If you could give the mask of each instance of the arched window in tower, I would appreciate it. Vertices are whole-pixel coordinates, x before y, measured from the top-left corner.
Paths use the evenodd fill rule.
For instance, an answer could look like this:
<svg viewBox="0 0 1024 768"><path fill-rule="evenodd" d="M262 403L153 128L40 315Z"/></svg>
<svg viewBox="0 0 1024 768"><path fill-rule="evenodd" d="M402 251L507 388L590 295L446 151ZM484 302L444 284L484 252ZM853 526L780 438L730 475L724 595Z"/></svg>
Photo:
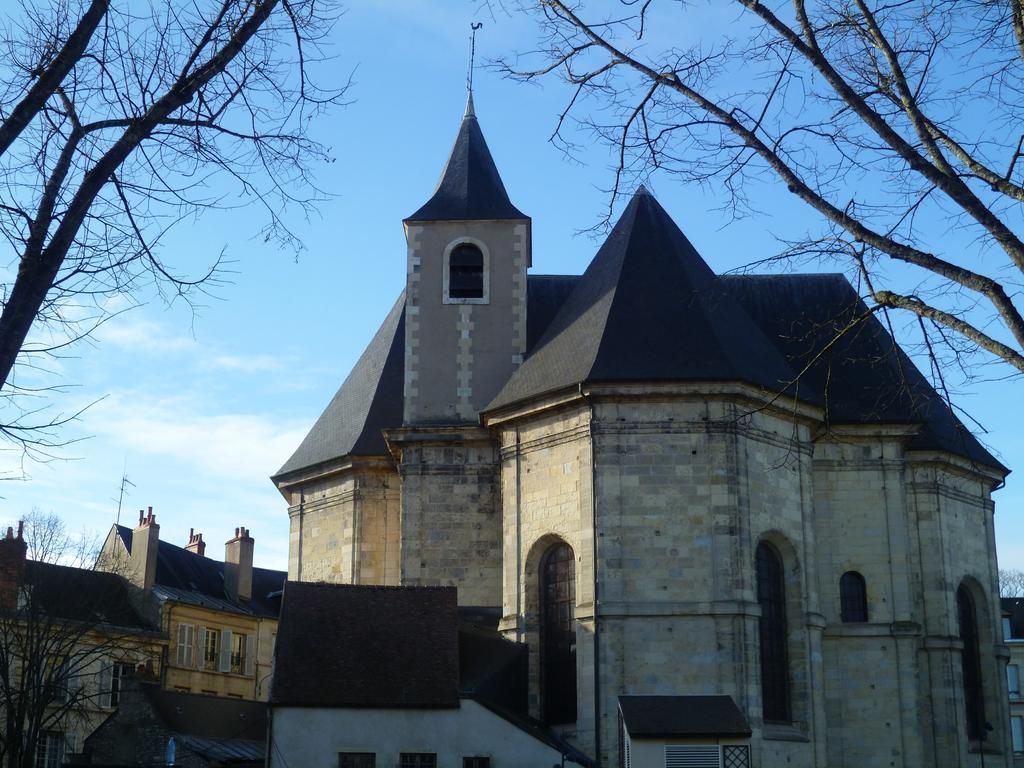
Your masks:
<svg viewBox="0 0 1024 768"><path fill-rule="evenodd" d="M969 739L980 739L983 732L984 710L977 620L974 602L966 585L961 584L956 593L959 632L963 647L961 654L963 691L965 706L967 732Z"/></svg>
<svg viewBox="0 0 1024 768"><path fill-rule="evenodd" d="M478 246L468 243L461 243L452 250L449 256L449 275L448 294L449 298L479 299L484 297L484 255Z"/></svg>
<svg viewBox="0 0 1024 768"><path fill-rule="evenodd" d="M575 596L575 565L574 552L568 544L561 542L551 546L542 558L540 583L541 637L540 669L541 679L541 699L543 719L548 724L574 723L577 717Z"/></svg>
<svg viewBox="0 0 1024 768"><path fill-rule="evenodd" d="M868 615L866 589L866 584L862 575L855 571L848 571L842 575L839 582L840 594L841 622L845 623L868 622Z"/></svg>
<svg viewBox="0 0 1024 768"><path fill-rule="evenodd" d="M786 603L783 562L781 556L770 543L762 541L756 549L755 562L758 601L761 609L759 630L763 717L766 722L788 723L792 721L787 641Z"/></svg>

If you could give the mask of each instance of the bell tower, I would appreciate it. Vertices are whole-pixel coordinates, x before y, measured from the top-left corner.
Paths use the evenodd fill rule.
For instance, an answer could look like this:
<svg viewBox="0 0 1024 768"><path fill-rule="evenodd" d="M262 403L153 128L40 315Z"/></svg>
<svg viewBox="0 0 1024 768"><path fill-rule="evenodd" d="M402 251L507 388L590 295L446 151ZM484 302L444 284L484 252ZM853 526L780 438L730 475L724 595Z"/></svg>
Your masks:
<svg viewBox="0 0 1024 768"><path fill-rule="evenodd" d="M523 360L526 342L526 300L527 270L531 263L531 221L510 201L479 126L470 94L457 138L433 196L404 222L407 242L407 305L404 398L404 422L405 426L477 424L477 413L489 403Z"/></svg>

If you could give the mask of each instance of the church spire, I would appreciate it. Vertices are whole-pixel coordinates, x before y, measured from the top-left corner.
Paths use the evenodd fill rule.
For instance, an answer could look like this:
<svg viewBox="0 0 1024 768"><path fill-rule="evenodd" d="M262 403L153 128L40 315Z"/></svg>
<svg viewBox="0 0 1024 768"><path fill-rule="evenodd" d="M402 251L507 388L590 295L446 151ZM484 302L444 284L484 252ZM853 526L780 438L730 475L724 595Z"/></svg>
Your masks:
<svg viewBox="0 0 1024 768"><path fill-rule="evenodd" d="M524 220L528 218L511 203L481 130L475 114L472 91L468 95L465 114L449 158L433 195L428 202L407 218L406 222L472 220Z"/></svg>

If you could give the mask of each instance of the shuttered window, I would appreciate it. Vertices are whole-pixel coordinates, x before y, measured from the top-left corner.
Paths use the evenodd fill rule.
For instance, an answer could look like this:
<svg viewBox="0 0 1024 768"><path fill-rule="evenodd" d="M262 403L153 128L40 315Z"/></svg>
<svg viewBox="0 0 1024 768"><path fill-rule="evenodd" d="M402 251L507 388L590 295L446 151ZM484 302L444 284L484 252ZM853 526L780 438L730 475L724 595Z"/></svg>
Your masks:
<svg viewBox="0 0 1024 768"><path fill-rule="evenodd" d="M375 768L375 753L369 752L343 752L339 754L339 768Z"/></svg>
<svg viewBox="0 0 1024 768"><path fill-rule="evenodd" d="M452 250L449 257L449 298L482 298L484 294L484 259L483 254L477 246L467 243L462 243Z"/></svg>
<svg viewBox="0 0 1024 768"><path fill-rule="evenodd" d="M207 670L216 671L219 667L220 638L220 634L219 630L200 627L200 646L203 650L202 657L202 667Z"/></svg>
<svg viewBox="0 0 1024 768"><path fill-rule="evenodd" d="M194 625L188 624L179 624L178 628L176 661L178 666L190 668L194 666L194 650L193 645L194 641L195 629Z"/></svg>
<svg viewBox="0 0 1024 768"><path fill-rule="evenodd" d="M437 764L437 758L436 753L401 753L399 768L436 768Z"/></svg>
<svg viewBox="0 0 1024 768"><path fill-rule="evenodd" d="M718 745L665 745L665 768L721 768L720 749Z"/></svg>

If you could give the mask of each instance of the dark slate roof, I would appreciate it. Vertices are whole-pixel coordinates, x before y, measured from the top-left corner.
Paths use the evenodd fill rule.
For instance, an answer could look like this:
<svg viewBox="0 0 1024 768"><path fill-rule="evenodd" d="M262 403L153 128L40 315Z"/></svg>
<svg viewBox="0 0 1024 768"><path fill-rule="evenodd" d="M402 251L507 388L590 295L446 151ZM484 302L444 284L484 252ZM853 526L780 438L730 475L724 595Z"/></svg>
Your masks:
<svg viewBox="0 0 1024 768"><path fill-rule="evenodd" d="M160 626L149 619L133 597L132 587L122 576L107 572L71 567L30 560L26 562L25 583L31 587L33 602L49 615L68 621L79 621L90 625L114 627L148 633L160 632Z"/></svg>
<svg viewBox="0 0 1024 768"><path fill-rule="evenodd" d="M1000 598L1001 611L1010 619L1011 631L1011 637L1005 639L1024 640L1024 598L1012 597L1010 598Z"/></svg>
<svg viewBox="0 0 1024 768"><path fill-rule="evenodd" d="M248 601L232 600L224 589L224 563L194 553L160 539L157 550L157 564L154 594L161 599L188 603L214 609L256 616L277 617L280 610L280 595L287 577L287 572L254 567L252 581L252 598ZM117 534L130 554L132 544L132 529L117 524Z"/></svg>
<svg viewBox="0 0 1024 768"><path fill-rule="evenodd" d="M361 456L383 456L388 454L381 429L400 426L403 419L405 295L403 291L367 348L333 398L295 452L272 479L276 480L289 473L348 455Z"/></svg>
<svg viewBox="0 0 1024 768"><path fill-rule="evenodd" d="M851 284L840 274L817 274L813 275L753 275L720 277L724 292L734 297L761 327L800 376L796 391L801 399L823 406L830 423L923 423L923 427L907 446L912 449L948 451L984 465L1006 471L1005 467L987 451L953 413L880 322L866 307Z"/></svg>
<svg viewBox="0 0 1024 768"><path fill-rule="evenodd" d="M266 755L266 748L265 741L259 741L248 739L217 739L183 735L177 737L177 741L185 748L218 765L263 765Z"/></svg>
<svg viewBox="0 0 1024 768"><path fill-rule="evenodd" d="M717 288L715 275L666 212L643 187L634 196L611 233L527 359L487 408L491 409L588 381L601 382L706 380L715 381L743 381L772 390L783 388L793 377L792 369L734 298Z"/></svg>
<svg viewBox="0 0 1024 768"><path fill-rule="evenodd" d="M458 655L456 589L452 587L386 587L287 582L275 649L271 704L286 706L362 707L393 708L453 708L458 706Z"/></svg>
<svg viewBox="0 0 1024 768"><path fill-rule="evenodd" d="M387 456L388 452L381 430L401 426L403 418L404 354L404 308L405 296L403 292L350 374L294 454L272 479L279 480L290 473L347 456ZM528 347L539 339L580 276L544 275L529 275L528 280L527 335Z"/></svg>
<svg viewBox="0 0 1024 768"><path fill-rule="evenodd" d="M748 721L729 695L620 695L618 699L624 723L631 738L653 738L699 736L734 737L750 737L751 731Z"/></svg>
<svg viewBox="0 0 1024 768"><path fill-rule="evenodd" d="M456 140L435 192L428 202L407 218L406 222L469 220L511 220L528 218L511 203L473 111L471 96Z"/></svg>
<svg viewBox="0 0 1024 768"><path fill-rule="evenodd" d="M219 740L232 739L261 743L265 742L267 705L261 702L164 690L154 684L144 684L142 688L162 722L173 732L202 739Z"/></svg>

